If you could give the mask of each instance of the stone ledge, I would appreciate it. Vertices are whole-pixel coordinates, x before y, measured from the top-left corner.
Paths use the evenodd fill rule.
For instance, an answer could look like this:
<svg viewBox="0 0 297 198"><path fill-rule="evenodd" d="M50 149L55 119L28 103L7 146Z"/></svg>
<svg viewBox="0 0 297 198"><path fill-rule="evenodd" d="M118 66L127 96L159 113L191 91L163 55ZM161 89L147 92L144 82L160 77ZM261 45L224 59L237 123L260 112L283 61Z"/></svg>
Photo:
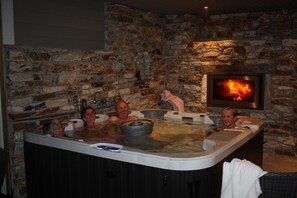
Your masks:
<svg viewBox="0 0 297 198"><path fill-rule="evenodd" d="M67 111L63 111L56 107L57 108L47 109L37 112L33 112L14 114L10 114L8 115L11 120L14 121L21 121L38 120L42 120L60 116L72 114L78 112L75 110Z"/></svg>

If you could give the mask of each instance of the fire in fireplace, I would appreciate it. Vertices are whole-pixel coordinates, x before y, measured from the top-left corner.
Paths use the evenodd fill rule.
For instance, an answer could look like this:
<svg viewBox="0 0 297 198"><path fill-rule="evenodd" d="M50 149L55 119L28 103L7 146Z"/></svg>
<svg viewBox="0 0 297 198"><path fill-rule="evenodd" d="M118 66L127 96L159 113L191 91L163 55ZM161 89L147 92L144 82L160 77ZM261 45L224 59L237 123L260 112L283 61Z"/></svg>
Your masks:
<svg viewBox="0 0 297 198"><path fill-rule="evenodd" d="M263 109L264 95L264 75L258 74L260 75L236 75L214 74L208 74L207 81L207 104L209 107L214 106L223 107L228 106L232 106L238 108Z"/></svg>

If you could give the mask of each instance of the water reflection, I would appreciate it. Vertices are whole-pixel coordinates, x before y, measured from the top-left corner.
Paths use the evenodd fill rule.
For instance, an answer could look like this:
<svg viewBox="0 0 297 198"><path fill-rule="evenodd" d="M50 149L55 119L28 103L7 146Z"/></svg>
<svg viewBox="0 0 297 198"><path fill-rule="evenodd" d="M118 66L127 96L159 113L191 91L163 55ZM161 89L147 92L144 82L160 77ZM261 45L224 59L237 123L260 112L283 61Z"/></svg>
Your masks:
<svg viewBox="0 0 297 198"><path fill-rule="evenodd" d="M120 130L118 126L113 125L105 123L106 124L99 125L101 126L95 128L91 128L83 127L75 130L73 134L72 138L80 140L84 140L86 142L91 143L106 142L113 143L117 143L118 140L123 137Z"/></svg>
<svg viewBox="0 0 297 198"><path fill-rule="evenodd" d="M82 139L86 142L94 143L103 142L114 143L133 148L147 151L151 152L170 153L200 152L203 151L202 146L204 138L213 132L213 127L200 122L186 121L174 119L165 119L161 120L154 120L154 126L153 131L150 135L133 137L125 136L121 133L119 126L107 124L102 124L100 127L92 129L83 128L74 132L73 138Z"/></svg>

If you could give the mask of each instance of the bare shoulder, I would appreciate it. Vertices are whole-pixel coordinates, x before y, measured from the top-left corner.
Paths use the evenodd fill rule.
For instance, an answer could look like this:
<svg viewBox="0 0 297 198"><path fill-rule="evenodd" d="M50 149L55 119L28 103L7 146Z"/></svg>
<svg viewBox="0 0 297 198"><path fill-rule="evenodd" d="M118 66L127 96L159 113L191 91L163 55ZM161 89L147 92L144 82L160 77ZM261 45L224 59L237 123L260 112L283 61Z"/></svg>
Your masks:
<svg viewBox="0 0 297 198"><path fill-rule="evenodd" d="M111 116L109 119L110 122L114 122L119 120L120 119L116 116Z"/></svg>

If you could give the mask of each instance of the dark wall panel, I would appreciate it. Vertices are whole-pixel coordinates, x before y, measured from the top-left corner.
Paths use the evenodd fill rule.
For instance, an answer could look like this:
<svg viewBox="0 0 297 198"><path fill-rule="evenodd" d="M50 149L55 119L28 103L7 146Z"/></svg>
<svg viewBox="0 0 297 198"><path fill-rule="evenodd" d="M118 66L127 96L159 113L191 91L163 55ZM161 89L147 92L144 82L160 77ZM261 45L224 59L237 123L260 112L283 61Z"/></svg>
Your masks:
<svg viewBox="0 0 297 198"><path fill-rule="evenodd" d="M104 32L105 28L104 9L104 0L25 0L27 1L19 0L14 0L14 13L15 35L15 44L19 46L46 47L77 49L104 49Z"/></svg>

